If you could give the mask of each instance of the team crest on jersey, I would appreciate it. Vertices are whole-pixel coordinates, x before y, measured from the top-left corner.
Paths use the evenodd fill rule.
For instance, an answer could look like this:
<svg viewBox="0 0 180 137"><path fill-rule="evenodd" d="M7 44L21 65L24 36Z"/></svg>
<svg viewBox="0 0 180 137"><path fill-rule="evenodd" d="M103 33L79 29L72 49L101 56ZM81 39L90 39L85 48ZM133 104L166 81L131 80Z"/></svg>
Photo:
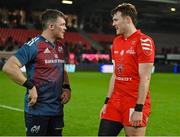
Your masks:
<svg viewBox="0 0 180 137"><path fill-rule="evenodd" d="M63 52L63 48L62 47L58 47L58 50L61 54Z"/></svg>
<svg viewBox="0 0 180 137"><path fill-rule="evenodd" d="M40 125L36 126L35 124L31 129L31 133L38 133L40 129Z"/></svg>
<svg viewBox="0 0 180 137"><path fill-rule="evenodd" d="M116 66L116 70L117 76L121 76L124 69L123 65L121 64Z"/></svg>
<svg viewBox="0 0 180 137"><path fill-rule="evenodd" d="M136 45L136 40L132 40L131 43L132 46Z"/></svg>
<svg viewBox="0 0 180 137"><path fill-rule="evenodd" d="M44 51L44 53L47 53L45 54L50 53L51 53L49 49L47 47Z"/></svg>
<svg viewBox="0 0 180 137"><path fill-rule="evenodd" d="M140 38L141 42L142 49L145 55L148 56L152 54L153 50L152 47L153 49L152 42L149 38L144 38L146 39L141 39Z"/></svg>

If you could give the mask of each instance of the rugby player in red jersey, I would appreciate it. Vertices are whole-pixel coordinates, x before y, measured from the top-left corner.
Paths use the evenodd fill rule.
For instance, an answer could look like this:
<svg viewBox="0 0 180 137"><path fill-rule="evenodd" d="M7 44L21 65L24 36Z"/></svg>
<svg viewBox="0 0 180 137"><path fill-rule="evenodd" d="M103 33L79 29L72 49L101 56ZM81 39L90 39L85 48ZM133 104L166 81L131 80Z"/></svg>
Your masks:
<svg viewBox="0 0 180 137"><path fill-rule="evenodd" d="M152 38L144 34L139 30L136 29L137 17L137 12L135 6L129 3L124 3L119 5L112 10L112 15L113 25L116 30L117 37L115 37L111 51L112 51L112 58L114 66L114 71L111 78L109 85L109 89L107 97L104 105L100 113L101 120L98 135L101 136L117 136L123 127L127 136L144 136L146 130L147 124L151 109L150 90L149 88L151 76L151 72L153 67L155 52L155 47Z"/></svg>

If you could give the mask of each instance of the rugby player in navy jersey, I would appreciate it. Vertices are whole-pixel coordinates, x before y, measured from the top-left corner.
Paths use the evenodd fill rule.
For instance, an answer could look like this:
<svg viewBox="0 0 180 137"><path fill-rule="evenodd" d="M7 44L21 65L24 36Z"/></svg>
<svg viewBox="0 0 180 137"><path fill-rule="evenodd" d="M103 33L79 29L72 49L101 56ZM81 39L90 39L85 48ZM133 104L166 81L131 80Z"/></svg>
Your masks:
<svg viewBox="0 0 180 137"><path fill-rule="evenodd" d="M9 58L3 68L3 71L13 80L20 85L26 87L27 91L25 95L25 106L24 108L25 114L26 136L62 136L62 128L64 127L64 123L63 116L64 116L63 109L64 104L70 100L71 94L71 90L66 70L64 68L64 55L63 48L55 43L59 40L64 39L64 34L66 30L66 26L65 15L61 12L57 10L53 9L48 9L44 11L41 17L43 31L42 34L34 38L25 44L19 49L15 55ZM27 74L26 77L23 74L20 69L20 68L25 65Z"/></svg>

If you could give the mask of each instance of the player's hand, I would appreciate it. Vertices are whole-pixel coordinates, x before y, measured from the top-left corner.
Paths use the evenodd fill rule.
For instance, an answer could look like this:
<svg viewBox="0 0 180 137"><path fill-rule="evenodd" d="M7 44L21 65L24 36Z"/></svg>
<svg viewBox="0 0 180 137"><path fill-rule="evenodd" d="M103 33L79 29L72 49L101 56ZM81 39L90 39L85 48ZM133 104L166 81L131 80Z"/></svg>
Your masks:
<svg viewBox="0 0 180 137"><path fill-rule="evenodd" d="M70 91L67 89L63 89L62 91L61 100L61 104L65 104L68 103L71 97L71 91Z"/></svg>
<svg viewBox="0 0 180 137"><path fill-rule="evenodd" d="M37 91L35 86L30 90L29 91L29 96L28 97L29 101L28 105L31 106L32 106L36 103L38 96Z"/></svg>
<svg viewBox="0 0 180 137"><path fill-rule="evenodd" d="M102 114L106 113L106 108L107 104L104 104L100 112L99 118L100 117L101 119Z"/></svg>
<svg viewBox="0 0 180 137"><path fill-rule="evenodd" d="M131 124L131 126L138 127L136 126L141 126L142 124L142 119L143 115L142 117L142 112L140 112L134 111L132 114L130 122Z"/></svg>

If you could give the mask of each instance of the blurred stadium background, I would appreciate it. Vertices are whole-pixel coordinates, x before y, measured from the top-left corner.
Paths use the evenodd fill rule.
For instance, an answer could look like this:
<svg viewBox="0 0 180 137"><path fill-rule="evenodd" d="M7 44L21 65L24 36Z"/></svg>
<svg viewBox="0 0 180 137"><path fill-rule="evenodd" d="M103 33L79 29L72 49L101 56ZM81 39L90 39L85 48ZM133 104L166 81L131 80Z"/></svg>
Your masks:
<svg viewBox="0 0 180 137"><path fill-rule="evenodd" d="M123 2L130 2L136 6L139 13L138 20L139 18L138 26L141 30L150 36L155 40L156 49L155 68L151 83L152 107L152 113L147 131L147 135L154 136L180 136L180 86L180 59L180 0L93 0L9 0L0 0L0 69L1 69L6 60L20 48L24 42L41 33L41 27L39 17L42 11L48 8L55 8L60 10L68 16L67 21L67 25L68 29L64 40L59 43L64 45L67 65L66 66L70 74L70 79L73 91L71 102L65 106L65 124L64 135L69 136L96 136L99 122L99 112L103 104L107 91L109 78L112 74L104 72L112 72L112 67L110 49L115 32L112 27L112 23L110 13L111 9ZM0 129L0 136L24 136L24 130L23 101L25 89L15 84L4 74L0 71Z"/></svg>

